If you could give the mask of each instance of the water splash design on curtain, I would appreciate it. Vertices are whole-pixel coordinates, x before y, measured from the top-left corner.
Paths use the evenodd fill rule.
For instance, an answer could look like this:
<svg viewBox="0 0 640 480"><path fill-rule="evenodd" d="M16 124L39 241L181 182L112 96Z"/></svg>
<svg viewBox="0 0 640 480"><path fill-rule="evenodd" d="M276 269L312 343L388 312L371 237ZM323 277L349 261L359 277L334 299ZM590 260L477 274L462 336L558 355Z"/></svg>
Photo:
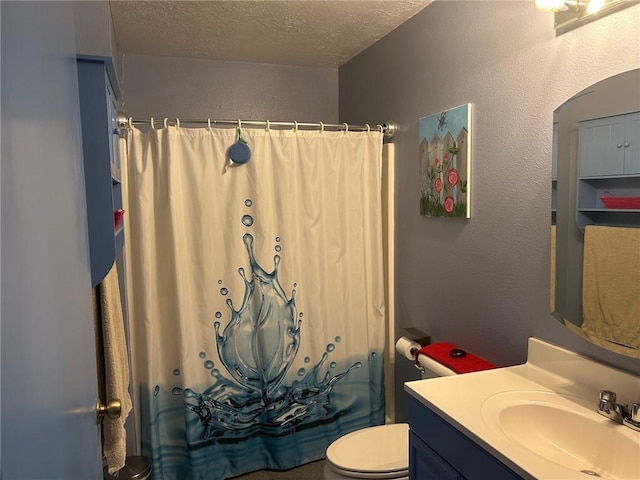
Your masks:
<svg viewBox="0 0 640 480"><path fill-rule="evenodd" d="M190 448L198 448L219 440L240 440L256 434L278 436L291 432L294 426L297 430L331 420L341 413L331 401L330 395L335 385L352 370L362 366L362 362L355 362L345 371L334 375L328 370L321 377L321 371L331 352L335 350L335 344L329 343L320 360L309 369L299 368L296 374L301 378L286 386L283 381L298 353L300 342L303 313L296 314L295 288L289 299L278 279L278 270L281 258L279 254L273 255L274 269L270 274L256 261L253 248L255 238L249 233L244 233L243 240L250 266L250 275L241 267L237 270L244 283L244 293L241 306L236 310L231 299L225 299L232 318L220 335L220 320L214 322L216 344L219 356L225 369L234 381L223 376L211 360L204 361L204 367L210 370L214 383L201 393L189 388L173 387L172 394L184 396L184 407L198 416L199 423L190 423L187 434ZM253 226L253 217L244 214L241 222L248 227ZM225 297L229 292L222 286L219 293ZM245 200L245 206L251 206L251 200ZM216 312L215 317L222 318L221 312ZM334 340L338 343L342 340L337 335ZM305 357L304 362L309 363L311 358ZM282 249L276 245L276 253ZM335 368L336 364L331 362L330 367ZM207 355L201 352L200 358Z"/></svg>

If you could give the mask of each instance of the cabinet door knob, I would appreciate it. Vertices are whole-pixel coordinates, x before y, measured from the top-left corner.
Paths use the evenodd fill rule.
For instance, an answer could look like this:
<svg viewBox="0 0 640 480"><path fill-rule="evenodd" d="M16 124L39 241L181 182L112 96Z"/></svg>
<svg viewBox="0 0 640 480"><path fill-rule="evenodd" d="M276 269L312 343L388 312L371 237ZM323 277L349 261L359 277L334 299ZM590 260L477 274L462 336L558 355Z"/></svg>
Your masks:
<svg viewBox="0 0 640 480"><path fill-rule="evenodd" d="M618 143L620 144L617 144L617 148L622 148L622 144Z"/></svg>
<svg viewBox="0 0 640 480"><path fill-rule="evenodd" d="M627 148L630 146L630 143L628 142L624 144L624 147Z"/></svg>

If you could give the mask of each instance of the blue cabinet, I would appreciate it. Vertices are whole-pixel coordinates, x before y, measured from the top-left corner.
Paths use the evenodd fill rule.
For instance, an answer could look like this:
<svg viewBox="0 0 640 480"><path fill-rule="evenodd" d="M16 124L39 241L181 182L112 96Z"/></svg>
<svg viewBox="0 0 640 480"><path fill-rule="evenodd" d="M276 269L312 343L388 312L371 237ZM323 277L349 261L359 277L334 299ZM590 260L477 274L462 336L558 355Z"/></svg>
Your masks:
<svg viewBox="0 0 640 480"><path fill-rule="evenodd" d="M409 470L409 480L523 480L521 477L443 419L413 397L409 396L409 423L410 427L409 448L410 453Z"/></svg>
<svg viewBox="0 0 640 480"><path fill-rule="evenodd" d="M424 480L429 479L452 480L465 480L454 468L445 461L434 451L414 433L410 431L409 439L410 471L410 480Z"/></svg>
<svg viewBox="0 0 640 480"><path fill-rule="evenodd" d="M116 255L121 251L124 240L124 231L121 221L116 224L117 212L122 210L122 197L120 181L119 132L116 106L118 86L113 70L109 65L110 60L93 57L78 57L78 72L86 196L87 202L88 231L92 286L96 286L107 274L115 261Z"/></svg>
<svg viewBox="0 0 640 480"><path fill-rule="evenodd" d="M586 225L633 226L640 227L640 207L625 205L617 205L610 200L608 205L601 198L608 197L613 199L620 198L640 197L640 112L625 114L580 122L579 129L578 160L577 209L576 220L580 229L584 229Z"/></svg>

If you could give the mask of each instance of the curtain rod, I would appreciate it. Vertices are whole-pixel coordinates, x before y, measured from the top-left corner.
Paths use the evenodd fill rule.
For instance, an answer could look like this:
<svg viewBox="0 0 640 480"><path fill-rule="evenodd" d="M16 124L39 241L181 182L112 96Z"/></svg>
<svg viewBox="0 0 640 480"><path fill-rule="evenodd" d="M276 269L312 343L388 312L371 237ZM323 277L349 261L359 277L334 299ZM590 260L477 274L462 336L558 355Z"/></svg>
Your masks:
<svg viewBox="0 0 640 480"><path fill-rule="evenodd" d="M137 124L151 125L160 128L167 127L169 124L179 126L181 124L202 124L210 126L239 126L271 128L272 127L277 128L312 129L346 131L350 130L355 131L362 131L375 130L382 131L385 138L389 139L393 138L398 129L396 122L389 122L372 126L368 124L362 125L352 125L345 123L340 124L296 122L242 120L224 120L202 119L167 119L169 118L155 119L152 117L148 119L134 119L119 113L118 118L118 122L121 127L131 127Z"/></svg>

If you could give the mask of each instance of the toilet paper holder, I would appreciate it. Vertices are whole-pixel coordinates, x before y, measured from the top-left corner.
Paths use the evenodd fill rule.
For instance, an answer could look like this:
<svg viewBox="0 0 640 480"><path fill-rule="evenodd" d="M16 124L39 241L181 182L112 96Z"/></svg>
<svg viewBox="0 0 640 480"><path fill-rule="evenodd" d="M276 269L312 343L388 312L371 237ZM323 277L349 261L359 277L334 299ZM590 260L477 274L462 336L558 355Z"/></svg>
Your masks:
<svg viewBox="0 0 640 480"><path fill-rule="evenodd" d="M400 329L405 332L404 338L411 341L416 343L421 348L431 344L431 336L428 334L417 328L411 327L404 327ZM417 361L417 356L420 349L417 347L412 347L409 352L414 361L414 366L424 374L424 369Z"/></svg>
<svg viewBox="0 0 640 480"><path fill-rule="evenodd" d="M406 337L412 340L424 347L431 344L431 336L428 334L417 328L411 327L403 327L400 329L406 332Z"/></svg>

